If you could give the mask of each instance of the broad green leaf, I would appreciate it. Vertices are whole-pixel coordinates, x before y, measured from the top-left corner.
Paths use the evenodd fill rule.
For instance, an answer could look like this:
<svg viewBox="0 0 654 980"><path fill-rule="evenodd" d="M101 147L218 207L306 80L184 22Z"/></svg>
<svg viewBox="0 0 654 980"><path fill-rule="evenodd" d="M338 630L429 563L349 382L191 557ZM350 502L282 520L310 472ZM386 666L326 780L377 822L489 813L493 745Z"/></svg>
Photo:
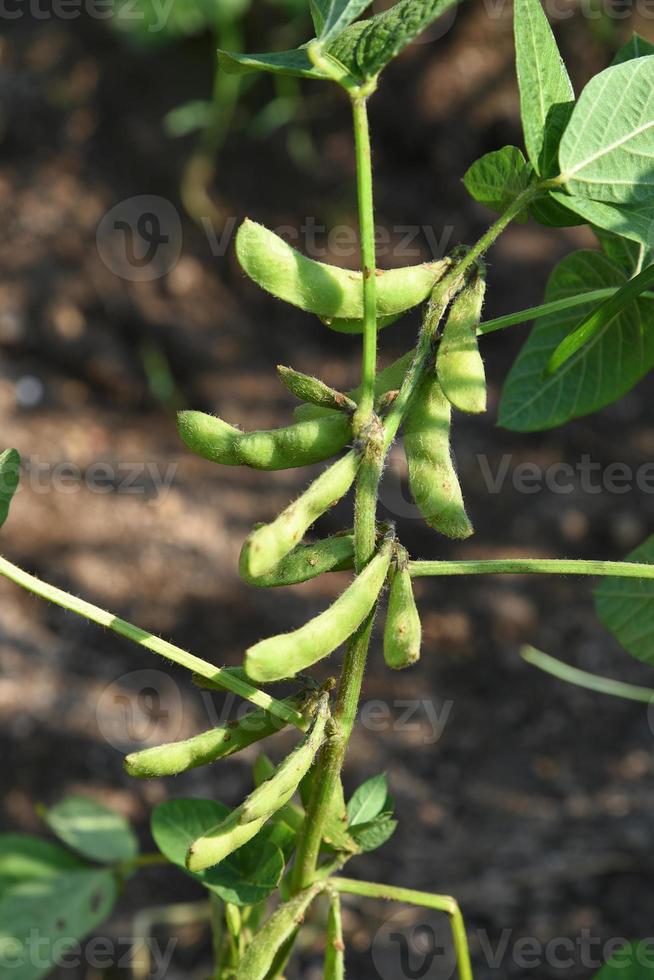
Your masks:
<svg viewBox="0 0 654 980"><path fill-rule="evenodd" d="M358 824L352 828L352 836L361 851L368 852L376 850L388 841L395 831L399 823L387 813L383 813L368 823Z"/></svg>
<svg viewBox="0 0 654 980"><path fill-rule="evenodd" d="M313 65L304 47L287 51L256 54L242 54L234 52L219 50L218 55L222 69L233 74L244 74L255 71L262 71L298 77L304 77L316 79L326 79L327 77Z"/></svg>
<svg viewBox="0 0 654 980"><path fill-rule="evenodd" d="M621 48L616 55L612 63L614 65L620 64L637 58L654 54L654 45L650 42L636 33L634 33L630 41Z"/></svg>
<svg viewBox="0 0 654 980"><path fill-rule="evenodd" d="M130 860L138 854L138 841L127 821L117 813L85 797L70 797L44 812L43 816L45 821L54 834L75 851L92 860L107 864Z"/></svg>
<svg viewBox="0 0 654 980"><path fill-rule="evenodd" d="M609 68L592 79L582 93L561 141L560 164L563 179L568 190L574 195L615 204L632 204L651 199L654 194L654 56L647 56Z"/></svg>
<svg viewBox="0 0 654 980"><path fill-rule="evenodd" d="M486 154L474 163L465 174L463 179L465 187L473 198L493 211L503 212L531 184L533 172L527 163L521 150L512 146L507 146L500 150Z"/></svg>
<svg viewBox="0 0 654 980"><path fill-rule="evenodd" d="M640 267L648 266L654 262L654 247L649 250L633 241L600 228L594 227L593 230L605 254L625 271L630 276Z"/></svg>
<svg viewBox="0 0 654 980"><path fill-rule="evenodd" d="M548 374L556 372L576 354L586 346L601 332L607 330L616 319L637 299L654 285L654 266L650 266L626 283L619 291L602 303L582 320L579 324L557 347L551 356L547 370Z"/></svg>
<svg viewBox="0 0 654 980"><path fill-rule="evenodd" d="M23 881L35 878L48 877L56 877L64 872L84 869L85 865L76 857L58 845L44 839L18 834L0 834L0 896L9 889Z"/></svg>
<svg viewBox="0 0 654 980"><path fill-rule="evenodd" d="M168 4L155 4L148 0L117 0L112 21L113 26L137 42L151 46L161 45L181 38L194 36L209 30L213 31L234 24L249 8L251 0L178 0Z"/></svg>
<svg viewBox="0 0 654 980"><path fill-rule="evenodd" d="M514 17L517 71L520 92L522 124L528 156L536 171L542 178L558 174L557 159L559 143L570 118L574 104L574 92L550 25L540 0L516 0Z"/></svg>
<svg viewBox="0 0 654 980"><path fill-rule="evenodd" d="M351 830L358 825L368 824L383 813L391 813L393 806L392 801L389 796L387 777L384 772L367 780L355 791L347 805L348 823Z"/></svg>
<svg viewBox="0 0 654 980"><path fill-rule="evenodd" d="M580 197L556 193L551 193L551 198L569 208L584 218L588 223L649 247L654 239L654 200L628 205L615 205Z"/></svg>
<svg viewBox="0 0 654 980"><path fill-rule="evenodd" d="M459 0L401 0L389 9L367 20L354 24L335 39L329 49L330 54L341 62L356 78L369 79L377 75L414 40L435 21L458 4Z"/></svg>
<svg viewBox="0 0 654 980"><path fill-rule="evenodd" d="M288 829L274 825L265 828L253 839L216 866L201 873L189 873L185 867L186 856L191 843L221 822L230 812L228 808L216 801L199 799L176 799L158 805L153 812L151 822L152 835L159 849L166 857L227 902L241 906L255 904L264 900L276 890L284 870L285 860L279 845L288 843Z"/></svg>
<svg viewBox="0 0 654 980"><path fill-rule="evenodd" d="M596 975L593 980L651 980L654 976L654 960L652 953L651 940L644 940L624 945L622 949L615 953Z"/></svg>
<svg viewBox="0 0 654 980"><path fill-rule="evenodd" d="M370 4L373 0L323 0L320 4L320 16L322 23L318 37L321 42L326 44L340 34L356 20Z"/></svg>
<svg viewBox="0 0 654 980"><path fill-rule="evenodd" d="M650 664L654 664L654 580L607 578L595 589L595 602L598 615L603 624L617 639L626 651L636 658ZM625 560L644 563L654 563L654 534L627 556Z"/></svg>
<svg viewBox="0 0 654 980"><path fill-rule="evenodd" d="M549 193L534 200L530 206L530 213L534 220L547 227L561 228L578 226L585 223L585 219L557 200L553 194ZM564 199L563 194L558 197Z"/></svg>
<svg viewBox="0 0 654 980"><path fill-rule="evenodd" d="M111 870L73 870L56 875L36 877L15 886L0 898L0 963L4 965L3 975L14 980L38 980L49 975L66 950L81 940L103 922L110 914L117 896L117 879Z"/></svg>
<svg viewBox="0 0 654 980"><path fill-rule="evenodd" d="M545 372L553 351L583 316L591 312L595 304L579 307L543 318L537 322L511 370L503 391L499 414L499 425L515 431L536 431L551 428L598 410L622 397L654 366L654 300L641 299L633 303L585 348L554 375L546 378ZM625 273L607 257L597 252L581 251L568 256L554 269L547 288L545 302L561 300L599 289L622 287L628 279Z"/></svg>
<svg viewBox="0 0 654 980"><path fill-rule="evenodd" d="M11 503L20 479L20 456L15 449L7 449L0 454L0 528L7 519Z"/></svg>

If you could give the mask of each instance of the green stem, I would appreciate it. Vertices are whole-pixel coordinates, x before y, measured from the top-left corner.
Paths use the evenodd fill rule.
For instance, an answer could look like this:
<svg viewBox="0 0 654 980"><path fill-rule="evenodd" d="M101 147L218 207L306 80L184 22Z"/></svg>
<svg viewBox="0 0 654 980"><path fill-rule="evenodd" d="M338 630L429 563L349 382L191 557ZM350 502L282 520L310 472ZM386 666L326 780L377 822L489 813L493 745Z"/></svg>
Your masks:
<svg viewBox="0 0 654 980"><path fill-rule="evenodd" d="M620 577L654 579L654 565L641 563L588 560L531 559L447 561L410 561L408 567L413 578L464 575L515 574L540 574Z"/></svg>
<svg viewBox="0 0 654 980"><path fill-rule="evenodd" d="M171 862L162 854L158 853L139 855L118 865L116 869L121 875L127 875L142 869L155 866L167 865Z"/></svg>
<svg viewBox="0 0 654 980"><path fill-rule="evenodd" d="M174 645L90 603L42 581L0 556L0 574L26 590L58 606L108 629L157 654L191 671L252 703L302 730L307 727L301 714L225 670L217 667Z"/></svg>
<svg viewBox="0 0 654 980"><path fill-rule="evenodd" d="M615 294L618 289L606 288L583 293L578 295L551 302L486 321L481 323L477 331L478 335L483 335L558 313L597 301L601 301Z"/></svg>
<svg viewBox="0 0 654 980"><path fill-rule="evenodd" d="M473 980L468 943L462 916L457 902L453 897L432 894L419 891L345 878L333 877L329 884L340 893L375 899L394 901L444 912L450 917L453 938L457 959L458 973L460 980Z"/></svg>
<svg viewBox="0 0 654 980"><path fill-rule="evenodd" d="M528 645L521 650L521 655L526 662L568 683L601 693L648 704L652 703L654 699L654 690L621 682L589 673L564 663Z"/></svg>

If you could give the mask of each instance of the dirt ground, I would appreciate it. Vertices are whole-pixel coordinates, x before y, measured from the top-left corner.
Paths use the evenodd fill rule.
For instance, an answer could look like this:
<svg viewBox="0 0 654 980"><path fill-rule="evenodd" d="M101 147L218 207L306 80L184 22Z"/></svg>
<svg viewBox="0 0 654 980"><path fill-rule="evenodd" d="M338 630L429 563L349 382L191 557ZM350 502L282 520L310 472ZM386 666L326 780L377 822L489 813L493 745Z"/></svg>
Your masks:
<svg viewBox="0 0 654 980"><path fill-rule="evenodd" d="M172 413L177 405L210 410L246 428L288 421L293 402L274 376L277 362L316 372L338 387L356 383L358 341L328 332L311 318L282 306L242 279L231 248L217 256L214 241L182 212L178 181L193 141L167 139L161 121L169 108L205 96L210 84L209 40L203 38L145 54L130 47L101 22L22 19L4 23L0 46L0 198L2 210L0 312L2 444L19 448L29 468L4 535L3 553L35 573L220 664L237 664L252 640L293 627L324 606L344 582L340 575L281 592L252 592L239 581L236 568L241 543L252 524L272 516L308 479L293 472L265 474L219 468L189 455L178 442ZM517 651L526 641L589 670L650 686L652 672L621 651L595 618L588 580L458 579L420 582L417 593L426 631L421 664L397 677L385 670L377 636L346 772L348 792L373 773L387 770L401 823L384 849L351 863L351 875L457 895L463 904L479 980L522 977L586 979L603 942L650 935L652 927L653 722L644 707L570 688L525 666ZM0 584L0 822L4 830L43 832L34 808L81 790L128 815L149 851L149 808L170 796L210 796L234 805L248 788L253 752L173 780L136 785L122 771L122 756L133 747L191 735L238 706L190 687L185 673L74 617L40 603L7 583ZM654 529L654 498L646 493L517 492L510 475L520 462L577 464L585 453L603 468L616 461L636 468L654 454L654 410L649 379L614 407L550 433L517 436L494 425L501 386L528 327L517 327L483 341L492 394L488 417L457 420L456 456L477 534L469 544L450 544L424 528L410 504L399 449L388 467L383 503L414 558L518 556L620 558ZM468 199L459 178L480 154L520 139L509 9L491 18L482 4L470 4L442 38L414 46L389 74L372 106L379 226L422 228L414 245L427 258L430 232L452 245L477 239L490 215ZM309 215L328 228L355 223L347 105L309 86L301 123L305 161L288 151L287 127L257 138L250 124L274 93L266 80L248 92L220 160L213 193L231 216L297 228ZM110 207L143 193L166 198L182 218L182 254L168 275L150 282L127 282L105 265L96 247L96 228ZM549 231L530 224L511 229L491 255L488 317L538 303L551 266L568 251L594 242L587 230ZM400 966L398 928L413 942L433 919L373 903L346 903L350 974L356 980L397 980L409 975L445 980L452 968L447 951L425 968ZM151 869L132 880L103 936L129 937L138 908L202 900L201 890L180 873ZM577 85L611 60L610 45L578 14L561 26L560 40ZM204 928L180 927L168 978L206 976L209 948ZM310 934L292 977L321 977L319 937ZM412 343L415 321L382 334L383 359L395 357ZM506 458L507 475L502 493L489 493L485 478ZM343 527L350 518L342 504L321 523L324 531ZM111 972L60 970L56 977L127 976L119 966ZM630 25L617 20L618 41ZM638 28L654 40L651 21Z"/></svg>

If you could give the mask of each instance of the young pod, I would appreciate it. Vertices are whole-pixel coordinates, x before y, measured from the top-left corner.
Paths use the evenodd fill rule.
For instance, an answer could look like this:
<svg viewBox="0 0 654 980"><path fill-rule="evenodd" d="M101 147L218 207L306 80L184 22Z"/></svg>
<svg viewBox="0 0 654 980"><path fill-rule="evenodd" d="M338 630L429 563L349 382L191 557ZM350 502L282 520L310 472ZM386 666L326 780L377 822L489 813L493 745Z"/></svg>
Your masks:
<svg viewBox="0 0 654 980"><path fill-rule="evenodd" d="M284 722L262 709L256 709L240 720L208 731L186 740L162 745L127 755L124 765L129 775L136 778L147 779L176 775L229 756L277 732L284 727ZM297 710L299 703L296 699L287 699L288 706Z"/></svg>
<svg viewBox="0 0 654 980"><path fill-rule="evenodd" d="M405 549L398 549L398 564L393 573L389 596L387 615L384 634L384 657L388 666L396 670L403 669L416 663L420 659L421 637L421 620L415 603L411 578L407 566L408 558Z"/></svg>
<svg viewBox="0 0 654 980"><path fill-rule="evenodd" d="M468 413L481 413L487 410L487 389L484 365L479 349L477 330L480 322L486 287L485 279L480 275L476 280L465 288L454 301L439 345L436 364L438 379L447 398L455 408Z"/></svg>
<svg viewBox="0 0 654 980"><path fill-rule="evenodd" d="M330 387L319 379L294 370L292 368L279 365L277 371L283 383L292 394L302 401L328 410L353 413L356 409L356 403L346 395Z"/></svg>
<svg viewBox="0 0 654 980"><path fill-rule="evenodd" d="M245 273L263 289L280 299L327 320L333 318L363 320L363 302L362 273L348 270L311 260L293 248L273 232L247 219L241 226L237 235L236 248L238 259ZM422 303L430 294L434 286L450 263L447 259L421 265L377 273L377 310L380 317L390 316L404 312Z"/></svg>
<svg viewBox="0 0 654 980"><path fill-rule="evenodd" d="M415 357L415 350L411 350L391 364L385 369L378 373L375 384L375 397L377 404L389 392L400 388L407 372ZM312 405L300 405L294 411L295 418L299 421L314 418L324 417L329 411ZM346 394L356 403L360 397L360 387Z"/></svg>
<svg viewBox="0 0 654 980"><path fill-rule="evenodd" d="M247 946L236 969L234 980L264 980L268 976L278 953L300 926L309 907L325 886L325 882L318 882L289 900L277 908Z"/></svg>
<svg viewBox="0 0 654 980"><path fill-rule="evenodd" d="M335 891L330 893L330 903L327 927L327 941L324 966L324 980L344 980L345 976L344 949L340 896Z"/></svg>
<svg viewBox="0 0 654 980"><path fill-rule="evenodd" d="M239 823L246 823L260 819L266 819L288 803L297 790L301 781L309 770L324 739L326 723L329 715L328 698L325 694L321 699L312 726L307 734L296 747L276 769L272 775L258 786L248 797L240 807Z"/></svg>
<svg viewBox="0 0 654 980"><path fill-rule="evenodd" d="M392 541L389 537L382 545L377 553L366 567L336 601L324 612L294 632L268 638L249 648L245 655L245 667L249 677L258 682L267 682L292 677L329 655L355 632L373 608L385 581L391 559Z"/></svg>
<svg viewBox="0 0 654 980"><path fill-rule="evenodd" d="M473 528L466 513L458 478L452 460L450 446L451 406L435 377L425 376L411 402L404 424L404 448L408 464L410 488L414 499L426 522L436 530L453 539L465 539L473 533Z"/></svg>
<svg viewBox="0 0 654 980"><path fill-rule="evenodd" d="M360 462L360 456L356 451L351 451L321 474L298 499L292 503L271 523L257 528L250 534L243 547L240 559L240 574L246 580L258 578L272 571L279 563L300 541L309 527L323 514L346 494L354 481Z"/></svg>
<svg viewBox="0 0 654 980"><path fill-rule="evenodd" d="M265 588L288 586L306 582L328 572L348 570L354 568L354 539L352 533L333 535L316 543L298 545L287 555L267 574L256 578L244 575L244 579L249 585Z"/></svg>
<svg viewBox="0 0 654 980"><path fill-rule="evenodd" d="M322 461L336 454L352 439L350 419L342 413L330 413L324 417L304 420L287 427L244 433L218 418L197 411L184 411L178 415L178 427L181 437L188 448L202 457L223 465L236 466L244 465L262 471L275 471L309 465Z"/></svg>
<svg viewBox="0 0 654 980"><path fill-rule="evenodd" d="M292 802L289 802L278 811L277 817L291 829L296 834L300 833L303 827L305 816L303 809ZM254 782L255 786L259 786L273 775L275 771L275 766L271 759L262 752L255 761L253 769Z"/></svg>
<svg viewBox="0 0 654 980"><path fill-rule="evenodd" d="M189 870L197 872L219 863L257 834L266 821L289 802L304 774L308 771L323 737L328 712L326 698L321 705L311 730L287 759L276 770L274 776L255 789L247 799L216 826L194 841L188 851L186 863Z"/></svg>

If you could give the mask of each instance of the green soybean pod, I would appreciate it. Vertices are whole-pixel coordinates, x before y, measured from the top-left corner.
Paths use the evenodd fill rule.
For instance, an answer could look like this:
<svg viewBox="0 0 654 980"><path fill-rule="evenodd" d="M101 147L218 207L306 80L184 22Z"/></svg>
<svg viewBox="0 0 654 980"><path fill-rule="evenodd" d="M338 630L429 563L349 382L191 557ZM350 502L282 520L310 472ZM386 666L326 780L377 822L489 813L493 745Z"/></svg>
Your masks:
<svg viewBox="0 0 654 980"><path fill-rule="evenodd" d="M323 514L346 494L354 481L360 462L360 453L351 451L321 474L300 497L288 506L272 523L256 528L244 543L240 559L240 574L245 579L258 578L272 571L279 563L300 541L309 527Z"/></svg>
<svg viewBox="0 0 654 980"><path fill-rule="evenodd" d="M264 825L266 821L262 819L245 824L238 824L238 811L234 810L225 820L192 843L186 856L186 866L189 871L200 872L219 863L232 853L254 838Z"/></svg>
<svg viewBox="0 0 654 980"><path fill-rule="evenodd" d="M415 357L415 350L411 350L391 364L385 369L378 373L375 384L375 397L377 402L390 391L400 388L405 376ZM311 405L300 405L293 412L298 421L310 418L324 417L328 411ZM360 394L360 387L346 394L355 402L359 402Z"/></svg>
<svg viewBox="0 0 654 980"><path fill-rule="evenodd" d="M127 755L124 765L129 775L136 778L147 779L176 775L227 757L279 731L285 725L277 718L260 708L249 713L242 719L210 730L186 740L165 744ZM296 711L300 706L298 699L289 698L285 702Z"/></svg>
<svg viewBox="0 0 654 980"><path fill-rule="evenodd" d="M319 379L282 365L278 365L277 371L283 383L291 393L304 402L333 411L352 412L356 411L356 404L346 395L329 386Z"/></svg>
<svg viewBox="0 0 654 980"><path fill-rule="evenodd" d="M453 406L464 412L476 414L485 412L487 407L487 389L484 365L480 352L477 336L486 288L485 280L481 276L465 288L454 301L439 345L436 364L438 379L445 394Z"/></svg>
<svg viewBox="0 0 654 980"><path fill-rule="evenodd" d="M297 835L303 828L305 814L302 808L291 802L289 802L278 811L278 818L284 822ZM275 771L275 766L271 759L261 752L255 761L253 772L255 786L259 786L273 775Z"/></svg>
<svg viewBox="0 0 654 980"><path fill-rule="evenodd" d="M324 695L318 708L312 727L296 747L276 769L273 774L253 791L239 808L239 823L247 823L261 819L267 819L274 813L287 804L298 788L301 781L309 770L324 739L326 723L329 715L328 698Z"/></svg>
<svg viewBox="0 0 654 980"><path fill-rule="evenodd" d="M322 322L333 331L340 333L354 335L363 333L363 319L327 318L323 318ZM392 325L400 319L405 311L404 312L387 316L378 317L377 322L377 332Z"/></svg>
<svg viewBox="0 0 654 980"><path fill-rule="evenodd" d="M263 682L292 677L311 666L331 653L353 634L374 607L387 575L392 551L392 542L389 537L366 567L336 601L324 612L294 632L283 634L266 639L249 648L245 655L245 666L248 676L253 680Z"/></svg>
<svg viewBox="0 0 654 980"><path fill-rule="evenodd" d="M393 574L389 595L388 607L384 635L384 657L388 666L396 670L408 667L416 663L420 657L422 627L420 617L415 602L411 578L407 567L408 557L404 548L398 550L398 564Z"/></svg>
<svg viewBox="0 0 654 980"><path fill-rule="evenodd" d="M327 941L324 965L324 980L344 980L345 974L344 949L340 898L337 892L333 891L329 895L330 901L327 928Z"/></svg>
<svg viewBox="0 0 654 980"><path fill-rule="evenodd" d="M195 453L216 463L232 466L245 465L258 470L275 471L309 465L322 461L339 452L352 438L350 419L341 413L331 413L325 417L301 421L287 427L245 433L230 426L222 420L201 412L185 411L178 416L178 428L184 442Z"/></svg>
<svg viewBox="0 0 654 980"><path fill-rule="evenodd" d="M436 530L453 539L465 539L473 533L473 528L465 510L460 486L451 456L450 445L451 406L435 377L425 376L411 402L404 424L404 448L408 464L410 488L414 499L427 523Z"/></svg>
<svg viewBox="0 0 654 980"><path fill-rule="evenodd" d="M299 545L287 555L268 574L258 577L244 576L244 580L250 585L263 588L280 587L303 583L328 572L348 570L354 568L354 538L352 533L334 535L314 543Z"/></svg>
<svg viewBox="0 0 654 980"><path fill-rule="evenodd" d="M316 897L325 887L324 882L318 882L300 893L276 909L249 943L236 969L233 980L264 980L268 976L277 954L301 924L308 909Z"/></svg>
<svg viewBox="0 0 654 980"><path fill-rule="evenodd" d="M252 280L269 293L297 307L326 319L363 319L363 302L362 273L324 264L308 258L293 248L273 232L247 219L240 227L236 241L237 256L243 269ZM380 317L393 316L417 306L427 298L449 264L449 259L406 268L377 272L377 312Z"/></svg>

